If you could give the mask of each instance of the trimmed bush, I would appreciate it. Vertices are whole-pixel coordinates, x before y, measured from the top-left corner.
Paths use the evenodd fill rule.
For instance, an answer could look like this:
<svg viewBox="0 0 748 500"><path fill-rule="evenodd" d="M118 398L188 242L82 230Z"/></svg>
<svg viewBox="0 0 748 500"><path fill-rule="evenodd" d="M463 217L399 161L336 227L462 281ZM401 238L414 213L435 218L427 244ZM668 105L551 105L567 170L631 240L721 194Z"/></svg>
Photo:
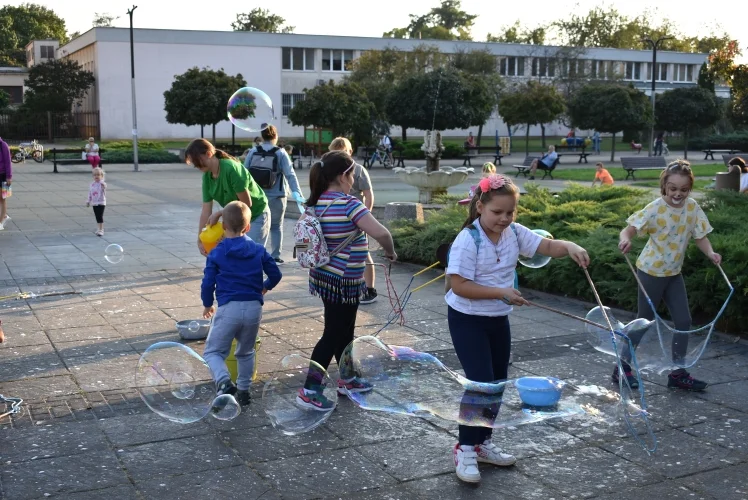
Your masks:
<svg viewBox="0 0 748 500"><path fill-rule="evenodd" d="M619 231L625 226L627 216L646 205L652 198L642 198L642 190L625 187L594 189L573 185L556 197L546 189L527 185L528 193L521 197L516 221L530 228L548 230L555 238L574 241L588 250L592 260L589 271L605 304L636 312L637 286L635 279L617 248ZM710 236L713 247L723 258L723 268L735 288L735 293L718 327L726 331L739 332L748 324L748 227L741 215L748 210L748 196L726 191L712 191L706 195L701 204L715 230ZM429 217L426 224L398 222L392 232L399 257L403 260L427 265L435 262L437 246L454 240L467 216L467 206L450 205ZM726 298L728 290L717 268L691 242L686 253L683 271L689 295L690 307L695 324L703 324L713 319ZM536 289L594 302L594 297L584 276L572 260L566 258L554 260L544 268L531 269L518 266L521 285ZM631 255L632 263L647 241L636 237Z"/></svg>
<svg viewBox="0 0 748 500"><path fill-rule="evenodd" d="M122 141L116 141L103 144L102 149L114 151L117 150L132 150L133 146L133 142L130 140L126 140ZM163 150L164 146L162 142L156 141L149 141L139 140L138 143L139 150Z"/></svg>
<svg viewBox="0 0 748 500"><path fill-rule="evenodd" d="M162 149L139 149L138 156L139 163L145 164L168 163L181 163L179 156ZM132 163L134 162L133 150L106 150L101 155L105 164ZM62 153L57 155L57 158L73 158L78 159L82 157L80 153Z"/></svg>
<svg viewBox="0 0 748 500"><path fill-rule="evenodd" d="M729 144L742 151L748 151L748 131L741 131L729 134L719 135L714 135L693 139L689 139L689 149L700 150L708 149L710 142L718 149L725 149L720 147ZM673 149L668 142L669 149L673 152Z"/></svg>

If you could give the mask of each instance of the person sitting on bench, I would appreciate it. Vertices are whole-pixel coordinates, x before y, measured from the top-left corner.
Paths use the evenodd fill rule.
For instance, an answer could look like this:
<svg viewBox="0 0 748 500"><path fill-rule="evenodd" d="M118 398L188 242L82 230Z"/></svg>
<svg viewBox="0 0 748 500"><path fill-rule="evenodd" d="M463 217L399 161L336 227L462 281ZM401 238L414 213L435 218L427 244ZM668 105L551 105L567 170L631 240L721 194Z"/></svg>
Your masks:
<svg viewBox="0 0 748 500"><path fill-rule="evenodd" d="M533 160L530 169L530 175L529 180L534 180L534 174L539 165L542 170L551 169L558 158L558 154L556 153L554 145L550 145L547 152L542 158ZM538 162L543 163L540 166Z"/></svg>

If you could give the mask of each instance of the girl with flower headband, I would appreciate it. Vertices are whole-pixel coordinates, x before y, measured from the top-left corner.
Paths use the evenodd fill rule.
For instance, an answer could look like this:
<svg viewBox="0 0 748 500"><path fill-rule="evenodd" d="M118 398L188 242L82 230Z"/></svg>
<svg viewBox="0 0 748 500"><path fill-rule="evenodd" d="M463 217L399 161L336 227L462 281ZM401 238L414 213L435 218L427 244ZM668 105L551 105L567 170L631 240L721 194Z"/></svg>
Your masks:
<svg viewBox="0 0 748 500"><path fill-rule="evenodd" d="M507 379L511 337L508 317L513 305L522 306L528 303L513 286L515 271L519 255L531 257L537 252L552 257L569 256L582 267L589 266L589 256L583 248L569 241L543 238L520 224L514 223L519 195L518 188L506 176L494 174L481 179L470 201L469 216L451 247L446 273L452 287L445 297L448 307L448 324L456 353L468 379L480 382L493 382ZM512 465L516 460L514 456L505 453L491 441L492 425L499 411L500 394L497 400L487 401L485 395L466 392L460 407L461 420L467 422L482 422L482 426L459 425L459 441L453 449L457 478L467 482L480 482L478 461L503 466Z"/></svg>

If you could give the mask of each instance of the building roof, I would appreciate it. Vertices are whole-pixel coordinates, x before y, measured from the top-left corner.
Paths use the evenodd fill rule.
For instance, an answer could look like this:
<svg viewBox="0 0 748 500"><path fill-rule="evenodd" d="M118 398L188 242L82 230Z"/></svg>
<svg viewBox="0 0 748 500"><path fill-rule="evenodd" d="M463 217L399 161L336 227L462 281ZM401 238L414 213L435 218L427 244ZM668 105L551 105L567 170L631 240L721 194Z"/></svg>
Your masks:
<svg viewBox="0 0 748 500"><path fill-rule="evenodd" d="M499 56L541 57L551 56L563 47L481 42L406 39L274 33L252 32L148 29L133 29L135 43L149 43L233 46L279 47L363 50L382 50L389 47L407 51L424 44L438 47L441 52L448 53L474 49L486 49ZM72 53L96 42L130 42L129 28L92 28L92 29L62 47L68 53ZM579 58L599 60L650 62L652 58L652 50L638 50L599 48L575 49L583 50L583 54L576 54ZM662 63L699 64L706 62L707 54L658 51L657 60Z"/></svg>

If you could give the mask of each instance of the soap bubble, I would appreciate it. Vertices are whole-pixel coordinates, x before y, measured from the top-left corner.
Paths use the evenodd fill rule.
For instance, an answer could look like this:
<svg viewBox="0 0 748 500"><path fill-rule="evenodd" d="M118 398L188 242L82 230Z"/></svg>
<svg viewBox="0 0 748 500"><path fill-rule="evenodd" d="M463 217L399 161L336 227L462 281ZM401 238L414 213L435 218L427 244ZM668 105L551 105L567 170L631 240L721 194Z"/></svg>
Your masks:
<svg viewBox="0 0 748 500"><path fill-rule="evenodd" d="M116 244L111 244L106 247L105 252L105 259L112 264L116 264L122 262L124 255L124 250L120 245Z"/></svg>
<svg viewBox="0 0 748 500"><path fill-rule="evenodd" d="M226 421L235 419L241 412L240 406L232 394L224 394L217 397L213 401L210 414L215 418L219 420Z"/></svg>
<svg viewBox="0 0 748 500"><path fill-rule="evenodd" d="M286 435L294 435L314 429L327 420L337 405L337 381L332 381L325 369L315 362L296 354L290 354L281 359L272 377L264 386L262 399L265 410L273 426ZM311 394L300 392L306 388L312 390Z"/></svg>
<svg viewBox="0 0 748 500"><path fill-rule="evenodd" d="M205 417L211 408L216 392L209 368L202 358L190 348L175 342L160 342L149 347L142 355L138 364L135 377L136 385L142 399L152 411L176 423L193 423Z"/></svg>
<svg viewBox="0 0 748 500"><path fill-rule="evenodd" d="M199 325L198 321L191 321L188 325L188 330L192 333L197 333L197 332L200 328L200 323Z"/></svg>
<svg viewBox="0 0 748 500"><path fill-rule="evenodd" d="M533 268L539 268L543 267L549 263L551 259L551 257L540 254L541 253L536 252L534 256L530 258L520 255L518 261L521 264L526 267ZM544 230L540 229L534 229L533 232L545 238L550 239L554 239L552 235L548 232Z"/></svg>
<svg viewBox="0 0 748 500"><path fill-rule="evenodd" d="M249 132L257 133L267 128L275 119L273 104L268 95L264 92L258 89L250 87L244 87L235 92L228 101L227 108L227 114L229 119L236 127Z"/></svg>

